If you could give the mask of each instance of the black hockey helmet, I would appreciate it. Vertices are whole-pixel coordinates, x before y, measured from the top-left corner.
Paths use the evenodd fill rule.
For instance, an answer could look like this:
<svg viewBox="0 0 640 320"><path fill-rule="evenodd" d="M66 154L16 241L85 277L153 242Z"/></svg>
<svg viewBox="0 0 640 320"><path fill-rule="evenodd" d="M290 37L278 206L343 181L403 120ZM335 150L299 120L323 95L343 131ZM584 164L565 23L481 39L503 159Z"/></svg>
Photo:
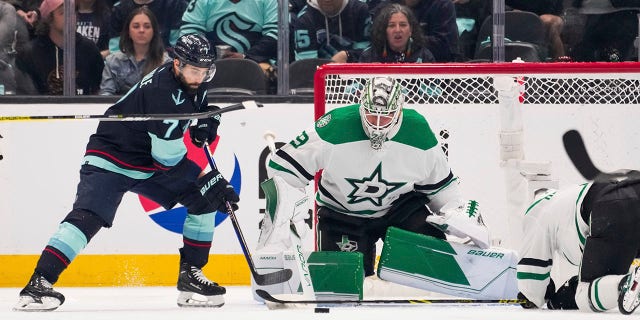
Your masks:
<svg viewBox="0 0 640 320"><path fill-rule="evenodd" d="M195 33L191 34L187 34L179 37L173 49L175 58L179 59L183 68L185 63L186 64L201 68L208 68L209 70L203 82L209 82L214 76L216 68L214 62L216 58L215 50L212 50L209 42L203 35Z"/></svg>

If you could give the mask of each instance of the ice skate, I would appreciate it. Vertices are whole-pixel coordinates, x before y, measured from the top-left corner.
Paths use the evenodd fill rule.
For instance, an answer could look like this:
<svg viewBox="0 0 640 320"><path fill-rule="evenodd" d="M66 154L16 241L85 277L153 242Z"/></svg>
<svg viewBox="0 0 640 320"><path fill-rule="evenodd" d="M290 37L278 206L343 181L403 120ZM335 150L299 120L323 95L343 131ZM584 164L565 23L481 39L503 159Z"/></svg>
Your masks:
<svg viewBox="0 0 640 320"><path fill-rule="evenodd" d="M200 268L188 264L184 262L180 264L180 270L177 288L180 291L177 302L178 306L183 307L221 307L224 303L224 299L223 295L226 293L226 289L218 284L207 279Z"/></svg>
<svg viewBox="0 0 640 320"><path fill-rule="evenodd" d="M640 305L640 286L638 282L640 281L640 267L636 266L631 272L621 280L619 290L618 305L619 309L622 314L630 314L634 312L636 308Z"/></svg>
<svg viewBox="0 0 640 320"><path fill-rule="evenodd" d="M37 273L34 273L26 286L19 292L19 300L12 310L17 311L52 311L56 309L65 302L65 296L54 290L51 284L41 275Z"/></svg>

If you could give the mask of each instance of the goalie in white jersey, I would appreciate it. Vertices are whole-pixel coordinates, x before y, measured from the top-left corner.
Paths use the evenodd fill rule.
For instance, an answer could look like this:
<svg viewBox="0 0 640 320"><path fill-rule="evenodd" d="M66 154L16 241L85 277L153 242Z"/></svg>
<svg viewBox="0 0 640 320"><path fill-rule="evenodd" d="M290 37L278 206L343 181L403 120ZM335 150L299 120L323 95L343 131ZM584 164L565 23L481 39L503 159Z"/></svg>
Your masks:
<svg viewBox="0 0 640 320"><path fill-rule="evenodd" d="M640 248L640 172L631 171L621 175L604 177L593 182L559 190L549 190L539 198L527 209L524 219L524 242L519 252L518 279L519 296L529 300L525 308L541 308L546 304L549 309L579 309L585 311L604 311L617 308L624 314L631 314L640 303L639 267L631 265ZM571 278L556 291L550 273L554 263L554 254L574 266L579 266L578 275Z"/></svg>
<svg viewBox="0 0 640 320"><path fill-rule="evenodd" d="M389 226L444 239L446 233L471 238L479 247L488 248L488 233L477 210L470 210L467 202L462 197L458 187L458 178L454 175L440 146L426 119L415 110L403 109L403 94L401 85L392 78L372 78L365 84L361 98L361 103L331 110L316 121L314 126L304 131L293 140L278 150L268 165L268 173L276 182L284 180L287 184L296 188L303 188L313 179L316 172L322 170L315 201L318 207L317 244L320 251L357 251L363 253L365 276L373 275L377 240L383 237ZM299 221L302 217L293 216L292 221Z"/></svg>

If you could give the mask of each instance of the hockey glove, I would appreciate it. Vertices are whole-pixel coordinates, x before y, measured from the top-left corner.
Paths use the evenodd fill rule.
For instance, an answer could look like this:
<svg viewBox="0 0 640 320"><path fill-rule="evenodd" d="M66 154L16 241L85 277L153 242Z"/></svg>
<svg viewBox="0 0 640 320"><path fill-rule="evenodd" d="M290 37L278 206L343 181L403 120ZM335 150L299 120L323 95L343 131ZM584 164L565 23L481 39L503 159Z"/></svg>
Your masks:
<svg viewBox="0 0 640 320"><path fill-rule="evenodd" d="M216 139L217 133L217 129L220 123L220 116L219 114L212 117L203 119L198 119L197 123L189 128L189 132L191 139L192 143L198 148L202 148L204 144L212 142ZM216 106L208 106L201 112L208 112L213 111L221 109Z"/></svg>
<svg viewBox="0 0 640 320"><path fill-rule="evenodd" d="M521 300L526 300L526 302L522 303L521 304L522 307L526 309L534 309L538 308L538 306L527 298L523 293L519 292L518 293L517 298ZM548 301L550 297L554 295L555 291L555 285L553 279L550 279L550 282L547 287L544 298L545 301Z"/></svg>
<svg viewBox="0 0 640 320"><path fill-rule="evenodd" d="M218 170L214 169L196 181L196 187L193 191L188 193L180 202L187 207L189 214L201 214L216 211L228 213L226 202L228 201L234 210L238 210L237 202L239 202L239 197L233 188Z"/></svg>
<svg viewBox="0 0 640 320"><path fill-rule="evenodd" d="M426 217L426 221L446 233L453 236L463 239L469 237L475 245L482 249L486 249L490 247L489 236L488 230L482 219L477 201L470 200L465 202L457 201L453 201L448 203L441 208L439 214L432 214Z"/></svg>
<svg viewBox="0 0 640 320"><path fill-rule="evenodd" d="M519 304L525 309L536 309L537 307L534 303L530 301L520 292L517 295L517 299L522 300L526 300L526 302Z"/></svg>
<svg viewBox="0 0 640 320"><path fill-rule="evenodd" d="M553 309L574 310L578 309L575 299L578 282L578 276L573 276L558 289L558 291L551 295L547 303L548 309Z"/></svg>

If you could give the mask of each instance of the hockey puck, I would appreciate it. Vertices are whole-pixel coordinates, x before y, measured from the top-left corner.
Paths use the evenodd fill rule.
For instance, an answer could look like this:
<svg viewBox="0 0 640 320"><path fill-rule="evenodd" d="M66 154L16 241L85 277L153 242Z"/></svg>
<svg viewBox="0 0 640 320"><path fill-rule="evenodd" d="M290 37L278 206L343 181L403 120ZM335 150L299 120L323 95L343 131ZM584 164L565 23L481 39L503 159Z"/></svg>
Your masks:
<svg viewBox="0 0 640 320"><path fill-rule="evenodd" d="M314 309L314 313L329 313L330 309L328 308L321 307L317 307Z"/></svg>

